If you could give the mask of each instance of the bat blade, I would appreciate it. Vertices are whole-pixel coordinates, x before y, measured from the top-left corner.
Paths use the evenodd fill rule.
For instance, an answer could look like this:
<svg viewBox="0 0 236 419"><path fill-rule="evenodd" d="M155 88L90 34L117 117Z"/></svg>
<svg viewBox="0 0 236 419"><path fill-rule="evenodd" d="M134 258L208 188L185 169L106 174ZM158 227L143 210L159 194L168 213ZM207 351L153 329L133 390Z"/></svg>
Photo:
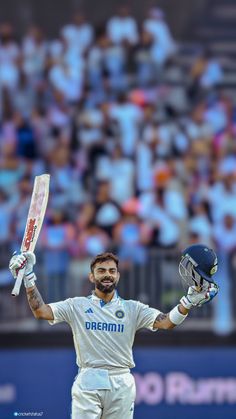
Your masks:
<svg viewBox="0 0 236 419"><path fill-rule="evenodd" d="M43 222L46 210L48 200L49 190L50 174L43 174L35 177L34 185L30 205L26 225L24 234L21 246L21 252L34 251L39 235ZM11 294L15 296L19 295L21 285L24 274L25 268L20 270L16 279L14 287Z"/></svg>

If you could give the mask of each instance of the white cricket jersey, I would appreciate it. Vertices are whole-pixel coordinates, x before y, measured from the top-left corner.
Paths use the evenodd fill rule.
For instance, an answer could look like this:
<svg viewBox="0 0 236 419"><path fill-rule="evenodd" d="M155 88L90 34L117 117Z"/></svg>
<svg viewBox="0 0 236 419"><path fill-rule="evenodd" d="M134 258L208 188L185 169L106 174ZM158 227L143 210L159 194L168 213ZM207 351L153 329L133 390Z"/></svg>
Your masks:
<svg viewBox="0 0 236 419"><path fill-rule="evenodd" d="M135 366L132 352L132 348L136 331L142 328L153 330L153 324L160 311L143 304L138 301L121 299L116 292L113 298L109 303L105 303L94 294L87 297L81 297L69 298L64 301L48 304L51 308L54 316L54 320L48 322L52 325L60 322L65 321L69 324L72 330L77 360L77 365L81 368L104 368L108 369L117 368L132 368Z"/></svg>

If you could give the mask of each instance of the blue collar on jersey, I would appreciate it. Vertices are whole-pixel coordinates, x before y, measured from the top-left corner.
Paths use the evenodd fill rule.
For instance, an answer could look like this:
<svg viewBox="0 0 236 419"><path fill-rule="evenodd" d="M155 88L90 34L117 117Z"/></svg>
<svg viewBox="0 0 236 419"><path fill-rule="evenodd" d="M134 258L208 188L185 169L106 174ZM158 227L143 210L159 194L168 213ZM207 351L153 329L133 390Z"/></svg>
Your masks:
<svg viewBox="0 0 236 419"><path fill-rule="evenodd" d="M92 301L100 302L100 306L102 307L107 304L109 304L104 301L105 300L100 299L97 295L96 297L95 291L92 291L92 294L87 297L92 299ZM109 303L116 301L116 300L120 298L119 297L117 290L116 289L113 297Z"/></svg>

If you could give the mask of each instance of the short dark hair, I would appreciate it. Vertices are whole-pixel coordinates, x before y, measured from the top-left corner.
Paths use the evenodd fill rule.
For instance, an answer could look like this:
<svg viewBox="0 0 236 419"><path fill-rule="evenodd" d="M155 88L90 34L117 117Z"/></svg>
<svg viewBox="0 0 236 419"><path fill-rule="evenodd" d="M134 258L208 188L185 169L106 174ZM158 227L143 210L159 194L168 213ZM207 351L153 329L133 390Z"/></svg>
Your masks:
<svg viewBox="0 0 236 419"><path fill-rule="evenodd" d="M119 261L118 257L114 254L110 252L104 252L104 253L96 255L92 260L90 266L91 272L93 272L94 268L97 263L101 263L106 261L111 260L115 262L117 268L118 270Z"/></svg>

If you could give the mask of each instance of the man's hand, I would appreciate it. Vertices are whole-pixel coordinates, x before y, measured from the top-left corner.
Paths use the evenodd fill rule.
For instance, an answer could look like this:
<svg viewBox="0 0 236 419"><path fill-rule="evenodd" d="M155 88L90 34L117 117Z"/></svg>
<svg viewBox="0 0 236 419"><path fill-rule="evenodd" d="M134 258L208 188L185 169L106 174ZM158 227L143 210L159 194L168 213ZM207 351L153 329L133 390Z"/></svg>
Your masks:
<svg viewBox="0 0 236 419"><path fill-rule="evenodd" d="M33 267L36 262L36 258L34 253L29 251L19 254L13 254L9 264L9 268L14 278L16 278L20 269L24 268L26 265L24 276L23 278L25 287L28 288L33 287L37 278L33 271Z"/></svg>
<svg viewBox="0 0 236 419"><path fill-rule="evenodd" d="M213 283L209 283L209 284L208 288L203 291L199 291L193 286L188 288L188 292L187 295L182 297L180 301L183 307L184 307L189 310L193 307L199 307L208 302L212 300L217 294L219 290L219 288L217 284Z"/></svg>

